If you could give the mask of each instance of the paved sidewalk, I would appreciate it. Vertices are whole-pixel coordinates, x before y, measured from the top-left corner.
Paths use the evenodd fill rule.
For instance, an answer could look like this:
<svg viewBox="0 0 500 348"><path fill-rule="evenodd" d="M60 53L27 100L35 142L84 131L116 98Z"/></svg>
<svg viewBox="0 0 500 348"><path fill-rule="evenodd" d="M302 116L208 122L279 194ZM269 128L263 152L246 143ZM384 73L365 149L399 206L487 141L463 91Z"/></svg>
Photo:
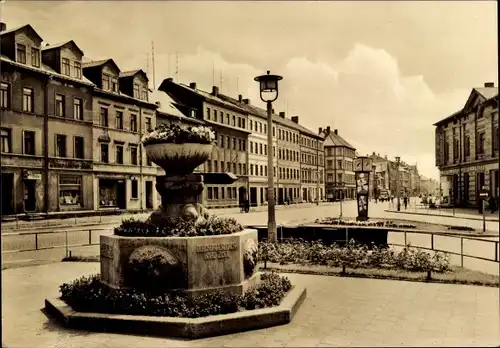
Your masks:
<svg viewBox="0 0 500 348"><path fill-rule="evenodd" d="M272 347L393 346L498 346L500 342L500 330L498 289L485 287L419 283L399 281L360 279L292 274L287 275L294 283L306 286L308 291L307 298L291 324L267 329L192 341L174 339L68 330L46 317L40 310L44 305L44 298L57 296L59 284L99 271L99 263L60 263L50 265L13 269L2 271L2 292L3 346L11 348L18 347L142 347L146 348L159 347Z"/></svg>
<svg viewBox="0 0 500 348"><path fill-rule="evenodd" d="M458 219L478 220L482 222L483 218L482 214L477 213L473 213L472 211L464 209L456 209L455 214L453 214L453 209L429 209L410 207L406 209L402 208L399 212L393 207L385 211L389 212L408 214L422 215L431 216L435 216L450 217ZM499 213L493 214L489 212L485 214L485 220L490 221L499 222Z"/></svg>

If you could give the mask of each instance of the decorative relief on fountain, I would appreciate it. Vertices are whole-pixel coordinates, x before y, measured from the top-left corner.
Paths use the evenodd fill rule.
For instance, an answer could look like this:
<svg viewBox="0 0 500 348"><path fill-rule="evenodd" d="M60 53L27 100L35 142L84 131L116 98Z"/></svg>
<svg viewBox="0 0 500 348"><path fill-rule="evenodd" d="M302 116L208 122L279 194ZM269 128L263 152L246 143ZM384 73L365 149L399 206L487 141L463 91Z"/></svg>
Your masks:
<svg viewBox="0 0 500 348"><path fill-rule="evenodd" d="M252 239L247 239L244 245L243 263L245 278L252 276L256 268L257 263L258 251L258 246L256 242Z"/></svg>

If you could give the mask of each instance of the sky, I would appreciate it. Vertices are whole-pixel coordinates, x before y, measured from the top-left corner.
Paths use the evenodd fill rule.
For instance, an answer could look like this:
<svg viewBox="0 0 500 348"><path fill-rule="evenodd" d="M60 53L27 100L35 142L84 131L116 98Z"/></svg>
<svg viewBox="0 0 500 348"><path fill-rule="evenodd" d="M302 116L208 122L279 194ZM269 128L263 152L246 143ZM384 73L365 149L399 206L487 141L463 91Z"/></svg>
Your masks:
<svg viewBox="0 0 500 348"><path fill-rule="evenodd" d="M392 159L399 155L406 163L417 164L421 174L434 178L440 177L435 166L434 123L462 108L472 89L492 81L498 86L497 1L394 1L334 2L184 1L180 2L162 1L22 1L4 0L0 5L0 18L9 28L30 23L46 43L52 44L73 39L91 60L113 58L123 72L141 68L148 72L153 87L152 41L154 44L154 81L158 87L164 78L171 77L182 83L196 82L199 88L210 91L213 85L219 86L222 93L250 99L252 104L260 105L258 85L253 78L268 71L283 76L279 86L279 99L273 104L276 112L285 111L287 117L298 116L301 124L317 133L319 127L335 129L363 155L374 152Z"/></svg>

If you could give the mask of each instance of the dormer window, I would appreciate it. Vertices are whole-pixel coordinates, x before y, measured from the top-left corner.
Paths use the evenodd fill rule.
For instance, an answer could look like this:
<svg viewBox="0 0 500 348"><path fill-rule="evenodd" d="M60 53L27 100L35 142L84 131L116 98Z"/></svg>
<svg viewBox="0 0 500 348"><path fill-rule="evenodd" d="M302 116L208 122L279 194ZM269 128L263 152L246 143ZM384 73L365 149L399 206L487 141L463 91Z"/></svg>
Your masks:
<svg viewBox="0 0 500 348"><path fill-rule="evenodd" d="M62 74L67 75L65 76L70 76L70 63L69 59L65 58L62 58Z"/></svg>
<svg viewBox="0 0 500 348"><path fill-rule="evenodd" d="M139 99L140 97L140 86L138 84L134 84L133 87L133 97Z"/></svg>
<svg viewBox="0 0 500 348"><path fill-rule="evenodd" d="M114 92L118 92L118 80L114 78L111 79L111 83L112 91Z"/></svg>
<svg viewBox="0 0 500 348"><path fill-rule="evenodd" d="M26 64L26 46L22 44L17 44L16 55L16 61L23 64Z"/></svg>
<svg viewBox="0 0 500 348"><path fill-rule="evenodd" d="M31 48L31 62L32 66L36 67L40 67L40 50L36 48Z"/></svg>
<svg viewBox="0 0 500 348"><path fill-rule="evenodd" d="M103 90L109 90L110 86L110 77L108 75L104 74L103 76L102 87Z"/></svg>
<svg viewBox="0 0 500 348"><path fill-rule="evenodd" d="M82 66L80 62L74 62L74 65L75 77L81 79L82 77Z"/></svg>
<svg viewBox="0 0 500 348"><path fill-rule="evenodd" d="M148 99L148 93L147 88L143 87L142 92L141 99L145 101L149 100Z"/></svg>

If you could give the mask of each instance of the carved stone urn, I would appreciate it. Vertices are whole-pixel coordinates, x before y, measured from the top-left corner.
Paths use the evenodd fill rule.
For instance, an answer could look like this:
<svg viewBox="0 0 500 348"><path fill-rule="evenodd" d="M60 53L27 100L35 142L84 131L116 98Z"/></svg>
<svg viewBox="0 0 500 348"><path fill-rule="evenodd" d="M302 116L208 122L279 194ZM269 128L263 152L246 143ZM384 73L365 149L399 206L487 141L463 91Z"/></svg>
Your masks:
<svg viewBox="0 0 500 348"><path fill-rule="evenodd" d="M161 207L151 215L151 222L166 216L172 218L190 215L197 219L208 216L208 211L202 206L203 198L202 194L204 188L202 175L197 175L193 174L194 170L208 159L213 149L213 144L187 143L178 144L176 143L157 143L145 145L146 153L150 160L165 170L166 175L157 177L156 182L156 188L161 197Z"/></svg>

